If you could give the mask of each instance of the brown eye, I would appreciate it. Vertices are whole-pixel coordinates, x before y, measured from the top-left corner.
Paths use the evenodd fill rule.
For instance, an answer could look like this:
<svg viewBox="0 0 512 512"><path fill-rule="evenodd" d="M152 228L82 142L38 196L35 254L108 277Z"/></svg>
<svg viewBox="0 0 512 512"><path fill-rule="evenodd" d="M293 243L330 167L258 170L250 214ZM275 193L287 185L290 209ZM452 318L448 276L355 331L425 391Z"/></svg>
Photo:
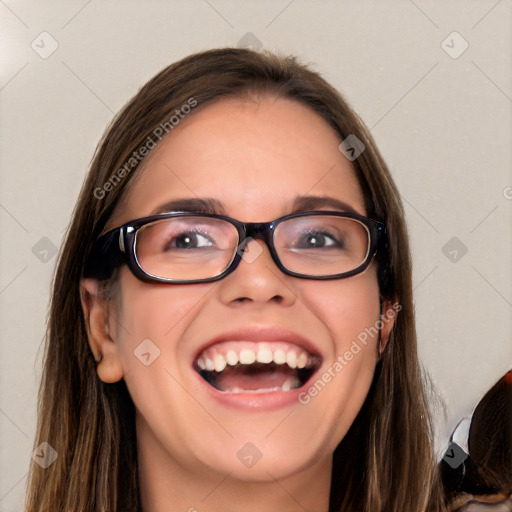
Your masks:
<svg viewBox="0 0 512 512"><path fill-rule="evenodd" d="M294 248L331 248L335 247L340 248L343 246L343 242L335 235L326 231L318 230L308 230L298 235L299 241L294 246Z"/></svg>
<svg viewBox="0 0 512 512"><path fill-rule="evenodd" d="M175 249L195 249L205 247L210 247L214 245L214 243L210 237L206 234L198 231L188 231L174 237L165 245L164 250Z"/></svg>

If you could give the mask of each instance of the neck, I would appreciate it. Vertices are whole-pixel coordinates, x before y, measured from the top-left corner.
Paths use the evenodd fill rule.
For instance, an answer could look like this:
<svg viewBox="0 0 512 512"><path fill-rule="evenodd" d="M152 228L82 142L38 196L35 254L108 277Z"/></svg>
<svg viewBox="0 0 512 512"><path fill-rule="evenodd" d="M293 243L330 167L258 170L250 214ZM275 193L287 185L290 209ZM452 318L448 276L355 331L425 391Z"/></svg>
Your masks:
<svg viewBox="0 0 512 512"><path fill-rule="evenodd" d="M242 481L231 473L222 474L210 468L181 464L172 458L165 448L152 434L145 423L137 421L137 434L139 483L143 512L227 512L243 510L247 512L296 512L301 509L310 512L328 512L331 471L331 458L322 460L303 471L277 480L270 475L266 481Z"/></svg>

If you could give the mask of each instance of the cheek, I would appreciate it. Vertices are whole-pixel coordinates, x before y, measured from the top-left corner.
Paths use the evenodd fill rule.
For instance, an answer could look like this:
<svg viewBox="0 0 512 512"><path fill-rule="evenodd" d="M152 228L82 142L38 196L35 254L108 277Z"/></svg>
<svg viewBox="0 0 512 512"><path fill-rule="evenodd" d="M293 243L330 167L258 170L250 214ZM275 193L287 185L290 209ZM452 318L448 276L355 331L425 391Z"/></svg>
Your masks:
<svg viewBox="0 0 512 512"><path fill-rule="evenodd" d="M187 317L194 315L194 311L201 308L202 301L208 297L210 291L215 283L191 286L148 284L136 279L126 268L121 275L120 300L116 322L118 326L117 332L123 344L126 340L130 343L136 342L137 338L154 336L155 338L172 344L172 340L177 338L176 333L180 333L180 326Z"/></svg>
<svg viewBox="0 0 512 512"><path fill-rule="evenodd" d="M138 412L152 428L158 426L165 429L158 434L168 442L174 453L180 453L187 444L186 431L174 427L172 439L168 438L168 426L176 423L168 411L178 411L185 415L200 414L205 424L212 428L216 426L208 423L209 418L204 416L204 411L200 409L183 386L183 376L189 366L183 364L184 358L180 342L187 327L195 318L208 298L215 283L191 286L154 285L141 282L130 275L121 276L120 299L115 329L119 355L124 372L124 379L132 399Z"/></svg>
<svg viewBox="0 0 512 512"><path fill-rule="evenodd" d="M350 278L337 281L311 281L301 297L309 308L329 330L337 355L344 352L351 345L351 341L359 339L365 341L367 346L376 340L375 329L370 329L378 323L380 310L379 303L379 290L375 271L371 267L367 272Z"/></svg>
<svg viewBox="0 0 512 512"><path fill-rule="evenodd" d="M155 369L161 366L174 374L178 371L177 359L180 340L187 326L201 308L204 300L208 298L209 294L215 283L192 286L174 286L143 283L131 275L127 269L120 277L121 283L117 314L112 326L126 378L127 384L131 381L142 379L146 383L155 378ZM146 363L151 370L146 372Z"/></svg>
<svg viewBox="0 0 512 512"><path fill-rule="evenodd" d="M371 270L347 280L318 282L308 289L309 293L303 296L310 310L314 311L328 328L332 343L332 348L322 366L321 370L309 384L300 398L301 402L317 414L323 415L322 423L330 426L332 436L325 432L325 437L330 449L334 449L350 427L362 406L369 390L378 358L379 306L379 291L375 273Z"/></svg>

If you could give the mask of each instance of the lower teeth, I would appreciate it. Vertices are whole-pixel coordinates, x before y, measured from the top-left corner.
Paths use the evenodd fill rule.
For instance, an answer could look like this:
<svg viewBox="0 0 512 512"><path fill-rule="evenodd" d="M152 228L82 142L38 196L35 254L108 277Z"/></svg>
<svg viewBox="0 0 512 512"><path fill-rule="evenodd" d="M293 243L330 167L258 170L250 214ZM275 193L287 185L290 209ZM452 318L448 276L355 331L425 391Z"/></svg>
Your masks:
<svg viewBox="0 0 512 512"><path fill-rule="evenodd" d="M201 377L213 387L219 391L226 394L258 394L276 392L286 392L297 389L304 385L315 371L314 367L292 370L272 363L269 365L255 364L250 366L238 365L233 368L229 367L223 370L222 375L218 372L196 368ZM259 381L251 379L251 375L256 379L260 379L262 375L266 372L269 380L264 379ZM281 378L278 377L278 373L282 374ZM229 379L225 378L229 375Z"/></svg>
<svg viewBox="0 0 512 512"><path fill-rule="evenodd" d="M277 386L269 388L251 389L245 389L237 387L234 387L228 390L224 390L220 389L220 391L226 394L257 394L273 392L280 391L289 391L298 388L300 384L297 378L290 378L281 385L283 386Z"/></svg>

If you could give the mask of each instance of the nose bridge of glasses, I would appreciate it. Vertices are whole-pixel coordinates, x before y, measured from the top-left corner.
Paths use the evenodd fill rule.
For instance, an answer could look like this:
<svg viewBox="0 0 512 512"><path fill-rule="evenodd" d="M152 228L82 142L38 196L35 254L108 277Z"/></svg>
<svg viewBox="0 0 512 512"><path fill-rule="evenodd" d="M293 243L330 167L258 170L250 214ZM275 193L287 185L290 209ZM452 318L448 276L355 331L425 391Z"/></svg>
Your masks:
<svg viewBox="0 0 512 512"><path fill-rule="evenodd" d="M245 223L245 237L241 244L244 249L249 242L253 239L258 239L262 240L267 247L267 248L272 254L271 245L272 241L272 237L273 221L268 223Z"/></svg>

